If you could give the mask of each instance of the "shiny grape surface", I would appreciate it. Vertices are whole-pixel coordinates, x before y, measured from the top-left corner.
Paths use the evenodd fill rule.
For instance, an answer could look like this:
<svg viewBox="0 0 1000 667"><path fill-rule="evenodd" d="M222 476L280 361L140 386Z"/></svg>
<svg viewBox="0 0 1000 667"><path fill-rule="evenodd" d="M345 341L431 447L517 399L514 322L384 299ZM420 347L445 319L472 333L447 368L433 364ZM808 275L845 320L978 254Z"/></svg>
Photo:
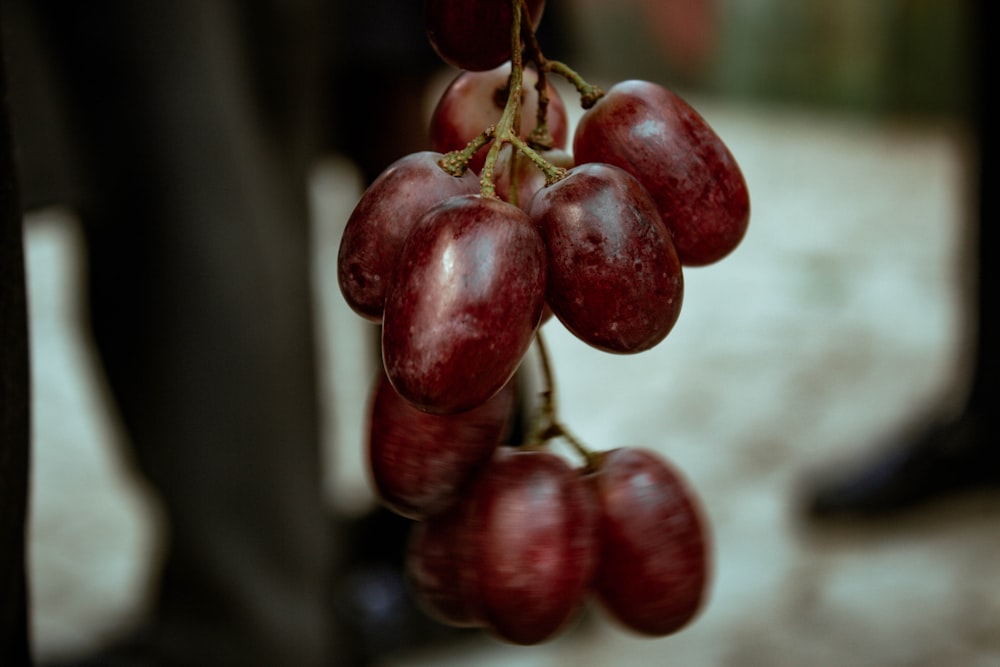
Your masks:
<svg viewBox="0 0 1000 667"><path fill-rule="evenodd" d="M730 253L744 237L749 219L749 195L742 172L727 147L701 116L679 96L658 84L633 80L615 84L595 106L583 114L574 134L573 151L577 163L602 162L618 166L635 176L652 195L671 234L681 261L686 265L706 265L719 260Z"/></svg>
<svg viewBox="0 0 1000 667"><path fill-rule="evenodd" d="M338 282L345 300L354 311L371 321L381 321L387 288L395 269L403 242L416 222L429 208L455 195L477 193L480 187L477 177L468 172L459 177L451 176L437 164L442 155L431 150L408 155L391 164L363 193L346 224L338 251Z"/></svg>
<svg viewBox="0 0 1000 667"><path fill-rule="evenodd" d="M662 636L675 632L689 623L704 602L708 577L708 549L706 527L697 499L679 473L656 453L638 448L620 448L601 453L597 470L586 477L597 498L601 514L598 543L600 552L594 586L596 595L608 612L626 627L645 635Z"/></svg>
<svg viewBox="0 0 1000 667"><path fill-rule="evenodd" d="M454 413L477 407L498 391L513 375L530 344L543 310L545 282L545 252L542 240L526 213L511 204L475 194L452 198L432 209L420 219L406 240L399 257L397 270L387 295L383 324L382 347L385 372L397 391L410 402L429 413Z"/></svg>
<svg viewBox="0 0 1000 667"><path fill-rule="evenodd" d="M383 373L378 378L371 403L368 442L369 468L375 488L382 502L398 514L418 521L442 513L457 501L466 482L490 457L509 432L514 409L514 386L510 383L483 404L464 412L446 415L435 415L420 410L398 395Z"/></svg>
<svg viewBox="0 0 1000 667"><path fill-rule="evenodd" d="M580 475L560 457L550 453L502 448L470 489L456 542L462 545L458 551L466 578L460 582L465 606L485 629L508 642L525 645L534 644L553 638L575 617L585 598L595 565L596 506Z"/></svg>
<svg viewBox="0 0 1000 667"><path fill-rule="evenodd" d="M565 178L539 192L532 202L530 213L545 241L548 256L547 303L560 321L581 340L607 352L634 353L649 349L662 340L672 328L679 315L683 296L683 279L681 266L667 230L661 219L654 201L638 181L622 169L606 164L583 164L572 168Z"/></svg>

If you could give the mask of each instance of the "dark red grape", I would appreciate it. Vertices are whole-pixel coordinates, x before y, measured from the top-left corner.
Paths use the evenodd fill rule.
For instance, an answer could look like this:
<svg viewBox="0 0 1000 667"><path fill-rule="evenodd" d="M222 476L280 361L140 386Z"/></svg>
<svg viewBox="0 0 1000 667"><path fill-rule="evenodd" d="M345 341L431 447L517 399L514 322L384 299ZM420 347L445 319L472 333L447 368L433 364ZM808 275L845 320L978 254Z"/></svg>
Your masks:
<svg viewBox="0 0 1000 667"><path fill-rule="evenodd" d="M448 174L437 163L443 155L429 151L407 155L389 166L363 193L347 222L339 247L338 264L338 281L345 300L355 312L372 321L381 321L386 291L405 237L418 219L429 209L454 195L478 193L480 186L477 178L468 172L459 178Z"/></svg>
<svg viewBox="0 0 1000 667"><path fill-rule="evenodd" d="M688 623L701 607L707 586L709 556L705 523L698 503L687 484L675 469L654 452L638 448L621 448L598 454L597 470L584 476L598 500L601 514L598 536L600 554L594 585L596 595L608 612L626 627L645 635L662 636L675 632Z"/></svg>
<svg viewBox="0 0 1000 667"><path fill-rule="evenodd" d="M511 66L509 62L494 69L483 72L464 72L458 75L445 90L433 111L430 122L431 149L444 153L463 148L487 128L499 122L506 102ZM547 128L553 141L553 148L565 148L568 140L568 118L565 105L557 90L547 81L549 102L546 119ZM521 115L519 135L525 139L537 126L537 72L525 67L523 77ZM479 174L489 148L484 147L469 161L468 168Z"/></svg>
<svg viewBox="0 0 1000 667"><path fill-rule="evenodd" d="M474 71L482 71L494 68L511 58L512 5L510 0L425 0L425 25L429 40L434 49L445 62L459 69ZM527 0L528 16L521 19L526 25L529 20L535 29L540 22L546 0Z"/></svg>
<svg viewBox="0 0 1000 667"><path fill-rule="evenodd" d="M469 566L467 533L465 521L466 514L463 507L457 506L450 511L415 524L412 530L405 563L406 576L416 602L428 615L444 624L456 627L482 627L479 612L468 595L466 582L471 572Z"/></svg>
<svg viewBox="0 0 1000 667"><path fill-rule="evenodd" d="M530 212L542 235L548 251L547 303L560 321L580 339L602 350L619 353L633 353L651 348L665 337L678 319L683 295L683 280L681 266L669 235L650 196L635 178L617 167L596 163L574 166L565 178L541 190L534 197Z"/></svg>
<svg viewBox="0 0 1000 667"><path fill-rule="evenodd" d="M507 144L500 151L494 172L496 192L498 196L517 205L528 212L533 196L545 185L545 174L523 153L516 150L511 144ZM566 151L558 149L542 150L539 155L554 166L569 170L573 165L573 158ZM517 188L512 187L516 183ZM516 190L516 202L514 198Z"/></svg>
<svg viewBox="0 0 1000 667"><path fill-rule="evenodd" d="M511 204L478 195L457 196L435 207L420 219L404 243L394 277L387 294L383 325L382 349L386 373L395 388L404 398L425 411L437 413L462 412L484 403L510 379L528 348L539 322L544 301L545 253L543 242L527 214Z"/></svg>
<svg viewBox="0 0 1000 667"><path fill-rule="evenodd" d="M486 402L468 411L451 415L433 415L420 410L399 396L383 374L377 380L371 403L368 448L370 470L375 489L384 504L400 515L417 520L441 513L455 502L463 486L476 470L489 459L496 448L509 432L514 409L514 389L512 381Z"/></svg>
<svg viewBox="0 0 1000 667"><path fill-rule="evenodd" d="M641 81L626 81L615 85L581 118L574 136L574 157L578 163L603 162L621 167L637 178L652 195L671 234L681 262L686 265L704 265L717 261L732 251L743 238L749 221L749 197L744 177L730 151L701 116L677 95L657 84Z"/></svg>
<svg viewBox="0 0 1000 667"><path fill-rule="evenodd" d="M465 588L466 601L479 609L483 626L498 637L517 644L535 644L551 638L572 620L586 596L594 570L596 553L595 535L597 511L592 494L586 489L582 477L557 455L539 451L522 451L502 447L471 489L467 498L465 535L468 552L463 566L469 570Z"/></svg>

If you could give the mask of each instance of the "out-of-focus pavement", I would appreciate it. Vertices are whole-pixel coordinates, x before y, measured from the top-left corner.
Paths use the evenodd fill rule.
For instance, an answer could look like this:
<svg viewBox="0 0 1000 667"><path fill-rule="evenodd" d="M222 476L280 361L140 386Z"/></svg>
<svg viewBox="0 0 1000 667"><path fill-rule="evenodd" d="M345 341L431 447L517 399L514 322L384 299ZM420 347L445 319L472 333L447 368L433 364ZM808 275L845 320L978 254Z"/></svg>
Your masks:
<svg viewBox="0 0 1000 667"><path fill-rule="evenodd" d="M961 366L966 190L963 135L947 124L879 121L780 108L734 106L692 99L741 161L753 200L749 234L736 252L716 265L687 270L685 304L677 327L658 348L637 356L610 356L582 345L553 321L544 328L553 355L563 421L595 449L634 445L656 448L677 463L700 494L713 527L715 563L710 599L701 616L685 631L663 640L640 639L610 624L596 611L552 644L529 648L508 647L486 638L435 652L401 656L386 663L392 667L611 665L758 666L983 666L1000 664L1000 498L974 495L885 523L818 530L801 521L798 493L811 473L870 450L880 436L949 395ZM39 658L97 644L144 610L145 581L156 555L155 507L129 473L127 453L104 395L81 322L79 236L67 211L49 210L31 216L27 237L35 391L35 447L30 532L34 635ZM337 412L337 429L329 431L332 505L360 508L370 501L361 463L360 417L367 389L364 349L368 327L342 305L332 269L341 226L360 191L350 166L334 159L317 170L317 284L323 334L345 346L323 352L328 407Z"/></svg>

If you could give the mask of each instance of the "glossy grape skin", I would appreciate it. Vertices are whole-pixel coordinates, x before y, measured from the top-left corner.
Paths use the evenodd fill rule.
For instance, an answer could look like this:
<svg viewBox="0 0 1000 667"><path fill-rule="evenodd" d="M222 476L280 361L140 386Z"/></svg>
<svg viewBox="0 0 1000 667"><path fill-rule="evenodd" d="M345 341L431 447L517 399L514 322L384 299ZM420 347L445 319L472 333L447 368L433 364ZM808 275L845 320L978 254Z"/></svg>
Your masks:
<svg viewBox="0 0 1000 667"><path fill-rule="evenodd" d="M662 86L645 81L625 81L612 86L596 105L583 114L575 132L573 153L577 162L605 162L621 167L636 177L652 195L671 234L682 264L692 266L711 264L729 254L744 237L749 221L749 197L744 177L730 151L702 117L682 99Z"/></svg>
<svg viewBox="0 0 1000 667"><path fill-rule="evenodd" d="M588 592L596 561L595 535L597 511L592 494L586 489L582 477L557 455L539 451L519 451L502 447L468 493L465 537L468 541L465 565L468 573L465 588L466 601L478 609L477 616L486 629L501 639L521 645L535 644L553 638L574 618Z"/></svg>
<svg viewBox="0 0 1000 667"><path fill-rule="evenodd" d="M474 71L483 71L495 68L511 58L511 37L512 9L510 0L425 0L425 26L430 43L439 56L447 63L459 69ZM536 29L541 20L546 0L527 0L529 17L521 17L525 24L529 18Z"/></svg>
<svg viewBox="0 0 1000 667"><path fill-rule="evenodd" d="M508 61L499 67L483 72L464 72L456 76L442 94L432 113L430 121L430 147L442 153L462 149L488 127L499 123L506 101L511 65ZM548 101L546 125L553 142L553 148L565 149L568 141L568 114L563 100L551 82L547 82ZM536 89L537 71L526 67L523 71L520 136L524 140L537 126L538 93ZM482 168L489 148L489 144L475 154L468 164L469 169L479 174Z"/></svg>
<svg viewBox="0 0 1000 667"><path fill-rule="evenodd" d="M398 395L383 373L377 380L370 406L368 450L369 469L376 492L383 503L396 513L414 520L422 520L445 511L457 500L465 483L490 457L509 432L514 409L514 388L511 382L483 404L467 411L451 415L435 415L421 411Z"/></svg>
<svg viewBox="0 0 1000 667"><path fill-rule="evenodd" d="M425 613L441 623L455 627L482 627L477 607L473 604L467 590L469 573L468 546L465 509L459 505L445 513L415 524L412 530L405 561L405 574L415 600Z"/></svg>
<svg viewBox="0 0 1000 667"><path fill-rule="evenodd" d="M430 151L423 151L400 158L379 175L361 196L346 224L339 248L338 259L338 282L345 300L356 313L371 321L381 322L387 288L405 238L415 223L428 209L455 195L477 193L481 187L475 175L467 172L460 177L449 175L437 163L443 155Z"/></svg>
<svg viewBox="0 0 1000 667"><path fill-rule="evenodd" d="M566 177L535 195L530 213L545 241L548 255L547 302L558 319L580 339L599 349L616 353L636 353L653 347L669 333L678 318L683 298L683 279L681 266L668 233L651 198L638 181L622 169L605 164L582 164L570 169Z"/></svg>
<svg viewBox="0 0 1000 667"><path fill-rule="evenodd" d="M584 477L598 499L601 515L598 534L600 553L594 584L595 594L606 610L624 626L644 635L663 636L675 632L689 623L702 606L707 586L709 562L707 528L702 512L690 488L675 469L655 453L639 448L620 448L599 454L596 470Z"/></svg>
<svg viewBox="0 0 1000 667"><path fill-rule="evenodd" d="M496 192L499 197L517 205L525 211L529 211L531 202L535 194L545 186L546 179L544 173L523 153L514 149L511 144L507 144L500 150L494 172ZM574 164L572 156L561 148L539 151L540 156L554 166L569 170ZM516 181L516 194L512 185ZM512 159L514 170L510 171Z"/></svg>
<svg viewBox="0 0 1000 667"><path fill-rule="evenodd" d="M545 250L540 236L525 212L510 204L475 194L451 198L428 212L418 222L404 244L385 305L382 342L384 366L391 383L402 396L422 410L439 414L466 411L485 402L510 379L528 348L537 327L544 302Z"/></svg>

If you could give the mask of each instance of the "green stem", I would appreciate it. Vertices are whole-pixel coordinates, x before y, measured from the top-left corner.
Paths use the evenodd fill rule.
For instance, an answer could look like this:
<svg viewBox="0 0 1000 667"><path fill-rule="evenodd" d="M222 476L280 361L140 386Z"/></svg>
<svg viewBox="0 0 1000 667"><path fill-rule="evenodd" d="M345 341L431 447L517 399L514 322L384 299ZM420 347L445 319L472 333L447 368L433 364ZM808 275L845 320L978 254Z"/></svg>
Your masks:
<svg viewBox="0 0 1000 667"><path fill-rule="evenodd" d="M491 126L467 144L464 148L447 153L440 159L438 163L441 168L453 176L461 176L465 171L469 162L476 153L484 146L492 140L496 132L495 126Z"/></svg>
<svg viewBox="0 0 1000 667"><path fill-rule="evenodd" d="M542 171L546 178L546 184L550 185L562 179L567 173L566 169L553 165L546 160L527 143L519 137L515 135L509 139L510 143L527 157Z"/></svg>
<svg viewBox="0 0 1000 667"><path fill-rule="evenodd" d="M522 0L512 0L511 50L512 54L508 98L500 119L496 127L494 139L486 158L480 178L482 197L496 198L494 171L498 156L503 144L509 141L511 136L516 136L519 123L523 81L523 63L521 50Z"/></svg>
<svg viewBox="0 0 1000 667"><path fill-rule="evenodd" d="M537 95L537 102L536 125L529 138L529 143L533 146L548 149L554 147L554 141L547 127L549 100L545 62L537 36L530 21L523 21L523 36L525 44L525 56L528 61L535 63L537 71L537 78L535 86ZM522 16L528 15L526 4L526 0L522 0Z"/></svg>
<svg viewBox="0 0 1000 667"><path fill-rule="evenodd" d="M547 346L540 330L535 333L535 341L542 373L544 388L541 393L542 402L537 419L537 426L529 442L533 444L541 444L553 438L560 437L570 444L584 460L587 468L595 468L598 455L590 449L579 439L570 432L558 419L554 377L552 366Z"/></svg>
<svg viewBox="0 0 1000 667"><path fill-rule="evenodd" d="M547 127L548 99L546 81L546 71L553 71L573 81L581 93L581 103L586 109L604 94L602 90L585 82L579 75L562 62L545 60L530 23L523 20L527 13L525 0L511 0L512 12L511 39L511 72L508 84L508 96L499 121L460 152L448 155L442 162L442 167L451 173L460 175L472 155L488 142L492 141L480 175L480 190L483 197L497 198L495 170L500 151L505 143L511 143L514 149L524 154L544 173L548 186L565 177L566 170L551 164L540 155L536 149L552 148L553 141ZM527 57L538 66L538 82L539 110L536 128L526 142L520 138L519 133L525 55L522 51L522 37L526 43ZM514 159L510 167L514 169Z"/></svg>
<svg viewBox="0 0 1000 667"><path fill-rule="evenodd" d="M565 78L575 86L581 97L580 101L583 108L588 109L592 107L605 94L602 89L587 82L574 70L564 63L559 61L549 60L545 64L546 69L559 75Z"/></svg>

